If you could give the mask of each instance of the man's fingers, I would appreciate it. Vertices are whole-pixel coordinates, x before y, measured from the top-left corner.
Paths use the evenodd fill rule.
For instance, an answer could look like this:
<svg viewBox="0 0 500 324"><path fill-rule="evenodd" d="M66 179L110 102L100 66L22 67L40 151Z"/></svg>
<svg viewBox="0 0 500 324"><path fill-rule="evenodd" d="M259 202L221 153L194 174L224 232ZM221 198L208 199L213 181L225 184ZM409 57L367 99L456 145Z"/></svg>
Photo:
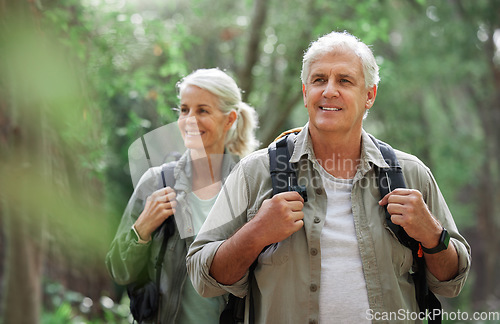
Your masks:
<svg viewBox="0 0 500 324"><path fill-rule="evenodd" d="M416 193L418 191L411 189L402 188L398 188L387 194L379 201L379 205L383 206L389 203L404 203L408 197L409 196Z"/></svg>
<svg viewBox="0 0 500 324"><path fill-rule="evenodd" d="M288 203L290 207L293 212L298 211L302 211L304 204L300 201L291 201Z"/></svg>
<svg viewBox="0 0 500 324"><path fill-rule="evenodd" d="M386 194L379 202L379 205L383 206L387 204L388 203L388 199L391 194L392 193L390 193Z"/></svg>
<svg viewBox="0 0 500 324"><path fill-rule="evenodd" d="M391 214L391 220L394 224L399 225L403 225L404 221L404 217L402 215L398 214Z"/></svg>
<svg viewBox="0 0 500 324"><path fill-rule="evenodd" d="M387 206L387 210L391 215L396 214L404 214L406 210L404 205L403 204L389 203Z"/></svg>
<svg viewBox="0 0 500 324"><path fill-rule="evenodd" d="M300 201L303 203L304 201L302 197L298 192L294 191L286 191L288 192L283 192L276 195L273 197L279 197L284 199L288 201Z"/></svg>
<svg viewBox="0 0 500 324"><path fill-rule="evenodd" d="M298 220L294 223L294 232L296 232L301 229L304 225L304 223L302 219Z"/></svg>

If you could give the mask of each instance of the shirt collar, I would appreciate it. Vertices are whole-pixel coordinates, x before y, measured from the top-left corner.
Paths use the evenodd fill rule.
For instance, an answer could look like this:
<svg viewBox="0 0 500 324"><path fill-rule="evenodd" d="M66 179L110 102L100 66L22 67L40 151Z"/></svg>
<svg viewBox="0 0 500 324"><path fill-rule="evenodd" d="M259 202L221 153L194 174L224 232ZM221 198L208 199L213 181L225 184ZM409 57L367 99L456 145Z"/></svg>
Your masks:
<svg viewBox="0 0 500 324"><path fill-rule="evenodd" d="M377 146L371 139L367 132L363 128L361 137L362 139L361 148L360 167L359 165L360 170L363 174L365 173L375 165L379 168L388 168L389 166L386 162ZM311 160L315 160L315 157L311 139L309 135L308 126L308 122L297 135L295 139L295 148L290 160L291 163L297 163L303 156L307 156Z"/></svg>
<svg viewBox="0 0 500 324"><path fill-rule="evenodd" d="M314 159L314 152L312 148L312 145L308 129L308 122L297 135L295 139L295 144L293 153L290 159L290 163L296 163L305 155L309 156L310 159Z"/></svg>
<svg viewBox="0 0 500 324"><path fill-rule="evenodd" d="M383 157L377 145L373 141L368 134L363 128L362 133L362 140L361 161L364 163L371 164L367 167L371 167L371 165L375 165L379 168L389 168L389 166Z"/></svg>

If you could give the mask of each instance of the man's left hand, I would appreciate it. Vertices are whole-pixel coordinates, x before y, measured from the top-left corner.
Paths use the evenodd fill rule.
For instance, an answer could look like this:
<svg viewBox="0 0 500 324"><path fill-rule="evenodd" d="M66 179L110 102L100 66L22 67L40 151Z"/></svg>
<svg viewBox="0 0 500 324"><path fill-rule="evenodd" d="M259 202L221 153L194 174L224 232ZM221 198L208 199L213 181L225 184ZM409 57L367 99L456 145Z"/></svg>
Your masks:
<svg viewBox="0 0 500 324"><path fill-rule="evenodd" d="M393 190L379 201L379 205L383 206L387 204L387 210L391 216L391 220L394 224L402 226L408 235L421 243L425 248L433 248L438 245L440 236L443 228L439 222L433 217L424 201L420 191L412 189L400 189Z"/></svg>

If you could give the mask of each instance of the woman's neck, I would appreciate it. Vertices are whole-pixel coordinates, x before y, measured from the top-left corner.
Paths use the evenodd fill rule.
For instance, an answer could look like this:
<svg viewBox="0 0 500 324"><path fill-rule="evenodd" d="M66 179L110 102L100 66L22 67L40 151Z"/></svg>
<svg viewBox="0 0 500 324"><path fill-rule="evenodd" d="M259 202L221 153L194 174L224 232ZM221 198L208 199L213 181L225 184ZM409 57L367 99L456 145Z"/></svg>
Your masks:
<svg viewBox="0 0 500 324"><path fill-rule="evenodd" d="M198 154L191 152L192 168L192 181L193 191L198 191L221 181L222 177L222 169L223 153L217 154Z"/></svg>

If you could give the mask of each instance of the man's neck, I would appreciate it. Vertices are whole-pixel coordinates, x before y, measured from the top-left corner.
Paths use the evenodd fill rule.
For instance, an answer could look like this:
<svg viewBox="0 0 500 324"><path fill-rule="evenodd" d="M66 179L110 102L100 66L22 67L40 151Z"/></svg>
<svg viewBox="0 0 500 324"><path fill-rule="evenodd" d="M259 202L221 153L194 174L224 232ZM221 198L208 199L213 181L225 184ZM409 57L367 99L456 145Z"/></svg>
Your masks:
<svg viewBox="0 0 500 324"><path fill-rule="evenodd" d="M333 132L327 133L310 131L314 151L316 158L319 163L325 170L336 178L347 179L352 179L356 173L360 161L361 151L361 128L360 131L340 134Z"/></svg>

